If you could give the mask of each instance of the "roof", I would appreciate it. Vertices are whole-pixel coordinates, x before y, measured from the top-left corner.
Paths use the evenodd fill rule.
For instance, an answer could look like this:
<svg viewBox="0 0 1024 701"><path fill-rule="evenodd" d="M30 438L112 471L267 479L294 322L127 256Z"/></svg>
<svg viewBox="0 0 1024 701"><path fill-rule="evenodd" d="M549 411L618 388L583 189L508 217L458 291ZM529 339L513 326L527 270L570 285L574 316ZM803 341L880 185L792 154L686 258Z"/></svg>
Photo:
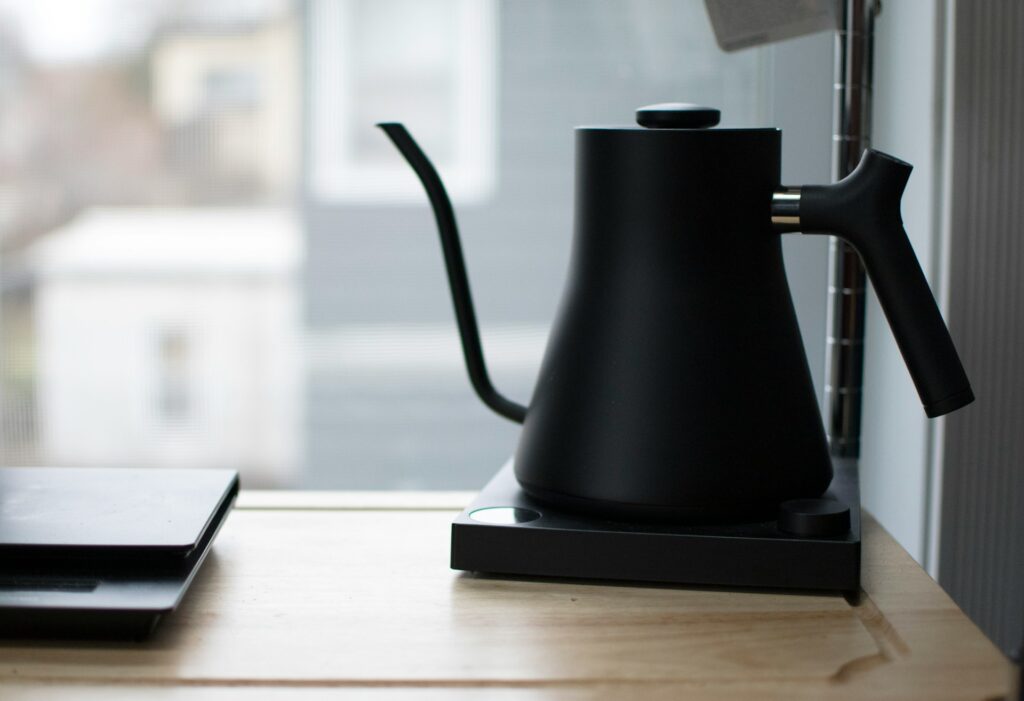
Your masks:
<svg viewBox="0 0 1024 701"><path fill-rule="evenodd" d="M293 210L282 208L104 208L87 209L70 222L41 237L25 250L18 267L33 278L72 275L101 276L105 278L121 276L214 275L218 276L290 274L299 268L302 258L302 236L298 217Z"/></svg>

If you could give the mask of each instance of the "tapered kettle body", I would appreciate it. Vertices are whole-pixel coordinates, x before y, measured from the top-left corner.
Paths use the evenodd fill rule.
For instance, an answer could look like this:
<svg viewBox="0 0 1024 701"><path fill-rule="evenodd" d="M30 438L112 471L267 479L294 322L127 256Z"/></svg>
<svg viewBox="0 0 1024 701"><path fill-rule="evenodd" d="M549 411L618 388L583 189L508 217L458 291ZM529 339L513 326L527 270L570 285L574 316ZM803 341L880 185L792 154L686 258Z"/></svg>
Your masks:
<svg viewBox="0 0 1024 701"><path fill-rule="evenodd" d="M773 129L665 129L580 127L576 131L576 194L573 245L567 281L515 456L515 472L524 489L546 501L627 517L697 517L755 513L786 498L819 496L831 480L832 470L822 422L784 269L780 239L772 230L768 208L780 181L780 131Z"/></svg>

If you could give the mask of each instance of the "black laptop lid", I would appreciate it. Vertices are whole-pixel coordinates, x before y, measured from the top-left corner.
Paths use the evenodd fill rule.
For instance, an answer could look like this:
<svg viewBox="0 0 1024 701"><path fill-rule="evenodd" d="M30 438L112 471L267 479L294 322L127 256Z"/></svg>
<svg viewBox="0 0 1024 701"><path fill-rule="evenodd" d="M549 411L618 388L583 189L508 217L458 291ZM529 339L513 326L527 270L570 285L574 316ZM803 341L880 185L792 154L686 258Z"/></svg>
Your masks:
<svg viewBox="0 0 1024 701"><path fill-rule="evenodd" d="M229 470L63 468L25 467L21 468L0 468L0 554L21 555L70 549L127 553L131 551L162 552L169 557L185 557L194 549L223 503L234 495L237 488L237 473Z"/></svg>

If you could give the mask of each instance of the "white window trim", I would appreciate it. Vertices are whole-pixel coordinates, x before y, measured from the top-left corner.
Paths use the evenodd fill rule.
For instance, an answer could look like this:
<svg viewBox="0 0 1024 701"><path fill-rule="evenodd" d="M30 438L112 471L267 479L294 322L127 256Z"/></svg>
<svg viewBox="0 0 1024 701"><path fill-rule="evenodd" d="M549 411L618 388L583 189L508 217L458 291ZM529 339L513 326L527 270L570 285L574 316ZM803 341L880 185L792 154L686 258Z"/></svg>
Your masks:
<svg viewBox="0 0 1024 701"><path fill-rule="evenodd" d="M353 0L312 0L309 7L309 131L308 184L312 198L324 202L366 204L420 203L423 198L422 187L411 170L396 152L393 164L368 166L355 163L351 157L352 144L347 137L351 133L352 67L343 50L352 29ZM456 60L456 140L453 160L435 162L451 197L461 203L480 202L490 197L495 189L497 155L496 62L497 44L494 0L456 0L455 11L459 25L458 56ZM408 121L410 130L415 137L415 115L382 115L381 119Z"/></svg>

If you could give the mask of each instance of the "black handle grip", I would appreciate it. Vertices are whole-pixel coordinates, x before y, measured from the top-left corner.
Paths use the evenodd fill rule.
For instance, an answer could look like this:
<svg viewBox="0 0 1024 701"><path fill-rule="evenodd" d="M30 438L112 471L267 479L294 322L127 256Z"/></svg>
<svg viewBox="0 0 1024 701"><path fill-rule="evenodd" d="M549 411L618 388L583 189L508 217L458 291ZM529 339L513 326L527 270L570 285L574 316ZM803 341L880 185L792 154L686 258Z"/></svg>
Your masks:
<svg viewBox="0 0 1024 701"><path fill-rule="evenodd" d="M951 412L974 401L974 395L952 340L902 224L900 202L912 168L910 164L869 148L854 172L836 184L823 186L806 186L801 189L799 209L800 229L804 231L834 233L850 243L859 253L885 313L928 416L935 417Z"/></svg>

